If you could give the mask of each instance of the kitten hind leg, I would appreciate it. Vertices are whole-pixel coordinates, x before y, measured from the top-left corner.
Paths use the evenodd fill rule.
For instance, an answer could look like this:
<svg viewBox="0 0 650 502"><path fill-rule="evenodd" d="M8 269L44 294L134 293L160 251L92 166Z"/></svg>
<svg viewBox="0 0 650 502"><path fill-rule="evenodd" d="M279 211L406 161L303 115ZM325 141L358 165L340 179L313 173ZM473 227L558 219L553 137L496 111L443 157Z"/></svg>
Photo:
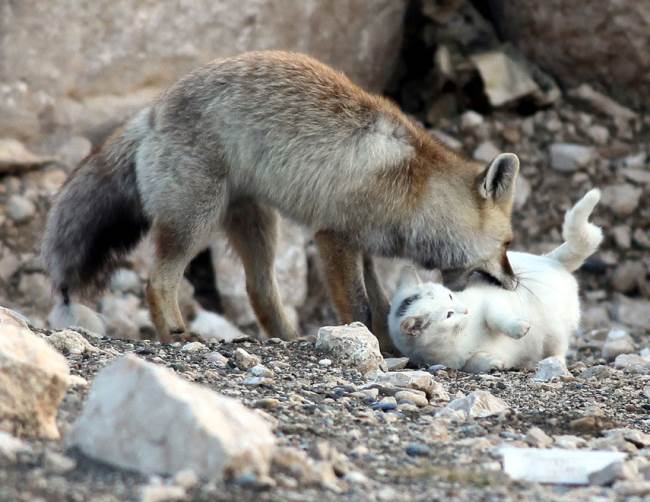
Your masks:
<svg viewBox="0 0 650 502"><path fill-rule="evenodd" d="M491 301L487 306L485 313L485 319L489 329L495 331L502 333L507 336L514 339L519 339L525 336L530 331L530 325L527 320L516 317L510 310L507 305L497 301Z"/></svg>
<svg viewBox="0 0 650 502"><path fill-rule="evenodd" d="M474 373L488 373L492 371L501 371L506 369L506 363L489 352L483 351L478 351L471 356L466 362L462 369L467 372Z"/></svg>

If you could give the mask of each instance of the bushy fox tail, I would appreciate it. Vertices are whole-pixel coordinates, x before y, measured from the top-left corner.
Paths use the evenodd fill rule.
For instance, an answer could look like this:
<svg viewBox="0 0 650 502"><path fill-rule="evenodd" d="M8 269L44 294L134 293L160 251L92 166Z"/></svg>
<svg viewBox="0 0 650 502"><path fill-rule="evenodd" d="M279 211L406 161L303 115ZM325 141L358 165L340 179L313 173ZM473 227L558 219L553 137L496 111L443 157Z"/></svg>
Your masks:
<svg viewBox="0 0 650 502"><path fill-rule="evenodd" d="M98 152L84 159L63 186L49 213L42 244L42 259L56 291L60 293L62 302L68 306L70 294L81 293L104 286L119 257L133 248L150 228L150 222L144 211L136 180L135 154L144 134L135 124L113 134Z"/></svg>
<svg viewBox="0 0 650 502"><path fill-rule="evenodd" d="M570 272L577 270L589 256L597 250L603 239L602 229L589 222L589 217L600 199L600 190L592 189L566 213L563 226L562 233L565 242L547 255L549 257L561 263Z"/></svg>

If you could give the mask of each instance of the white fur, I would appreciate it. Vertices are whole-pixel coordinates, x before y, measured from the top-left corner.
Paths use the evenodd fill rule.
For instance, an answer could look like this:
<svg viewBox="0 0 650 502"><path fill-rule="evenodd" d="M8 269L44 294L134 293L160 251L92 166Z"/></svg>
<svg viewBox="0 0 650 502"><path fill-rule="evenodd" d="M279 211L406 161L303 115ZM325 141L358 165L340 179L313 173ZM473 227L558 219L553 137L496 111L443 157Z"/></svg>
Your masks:
<svg viewBox="0 0 650 502"><path fill-rule="evenodd" d="M601 229L588 222L588 217L600 198L598 190L591 190L566 214L563 232L566 242L545 257L519 252L508 252L508 257L519 282L519 286L512 292L488 284L475 284L458 293L452 292L440 284L420 283L404 275L393 299L389 316L389 329L393 343L405 355L418 364L442 364L449 367L474 372L486 372L494 369L531 368L544 357L555 356L564 360L570 339L579 326L580 312L577 282L571 272L579 267L589 255L596 251L602 239ZM417 294L419 298L398 314L404 300Z"/></svg>

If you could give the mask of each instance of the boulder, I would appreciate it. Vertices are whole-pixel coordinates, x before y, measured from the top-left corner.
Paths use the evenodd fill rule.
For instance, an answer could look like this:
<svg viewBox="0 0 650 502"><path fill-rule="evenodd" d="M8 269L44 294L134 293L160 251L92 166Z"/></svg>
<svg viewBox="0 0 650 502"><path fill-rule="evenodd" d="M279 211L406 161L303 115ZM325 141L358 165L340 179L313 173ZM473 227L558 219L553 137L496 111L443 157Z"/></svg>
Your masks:
<svg viewBox="0 0 650 502"><path fill-rule="evenodd" d="M109 122L119 121L150 100L163 88L191 69L214 58L229 56L249 50L284 49L309 53L345 72L354 80L375 90L381 89L391 74L400 45L403 15L407 4L406 0L341 0L336 2L283 0L244 2L236 0L198 0L163 2L133 2L129 0L47 2L26 0L19 2L3 2L0 8L0 52L3 64L0 68L0 136L35 137L45 128L51 129L63 126L79 131L89 131Z"/></svg>
<svg viewBox="0 0 650 502"><path fill-rule="evenodd" d="M500 32L520 49L534 62L550 72L567 87L575 86L586 82L596 83L614 97L632 106L650 106L650 53L647 49L650 44L650 4L645 0L584 0L578 9L572 0L547 0L543 2L531 2L527 0L492 0L490 4Z"/></svg>
<svg viewBox="0 0 650 502"><path fill-rule="evenodd" d="M21 436L57 439L59 435L56 420L59 405L69 385L69 368L64 357L28 329L26 325L17 315L13 315L6 309L1 309L0 314L0 429Z"/></svg>
<svg viewBox="0 0 650 502"><path fill-rule="evenodd" d="M268 424L258 415L234 399L219 395L206 388L186 381L167 369L128 355L117 360L105 368L96 376L81 415L74 425L70 435L70 443L92 458L118 466L147 474L173 474L190 469L203 478L239 477L246 475L266 475L269 470L275 439Z"/></svg>

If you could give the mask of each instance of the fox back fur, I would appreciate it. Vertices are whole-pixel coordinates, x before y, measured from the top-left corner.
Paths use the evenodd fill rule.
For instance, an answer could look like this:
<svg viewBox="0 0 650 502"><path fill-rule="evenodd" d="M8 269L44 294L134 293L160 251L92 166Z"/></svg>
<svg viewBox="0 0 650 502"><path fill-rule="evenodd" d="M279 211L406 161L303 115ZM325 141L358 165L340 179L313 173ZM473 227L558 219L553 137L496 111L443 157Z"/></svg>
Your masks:
<svg viewBox="0 0 650 502"><path fill-rule="evenodd" d="M150 230L157 251L146 294L152 318L163 340L185 329L176 302L177 286L186 265L213 237L217 228L223 228L245 267L248 293L262 327L271 335L289 339L295 333L282 312L272 264L275 247L276 211L314 230L332 298L342 322L372 322L369 299L383 296L367 289L363 275L373 271L369 255L406 256L429 268L440 267L452 278L461 278L476 268L509 288L515 285L505 252L511 237L510 217L514 182L520 165L514 154L501 154L487 166L468 160L440 144L385 99L367 93L334 70L304 55L270 51L249 53L209 63L181 79L112 136L101 149L84 160L64 186L52 208L45 231L43 257L52 281L67 305L69 295L103 284L116 258L129 250ZM385 313L373 317L385 323Z"/></svg>

